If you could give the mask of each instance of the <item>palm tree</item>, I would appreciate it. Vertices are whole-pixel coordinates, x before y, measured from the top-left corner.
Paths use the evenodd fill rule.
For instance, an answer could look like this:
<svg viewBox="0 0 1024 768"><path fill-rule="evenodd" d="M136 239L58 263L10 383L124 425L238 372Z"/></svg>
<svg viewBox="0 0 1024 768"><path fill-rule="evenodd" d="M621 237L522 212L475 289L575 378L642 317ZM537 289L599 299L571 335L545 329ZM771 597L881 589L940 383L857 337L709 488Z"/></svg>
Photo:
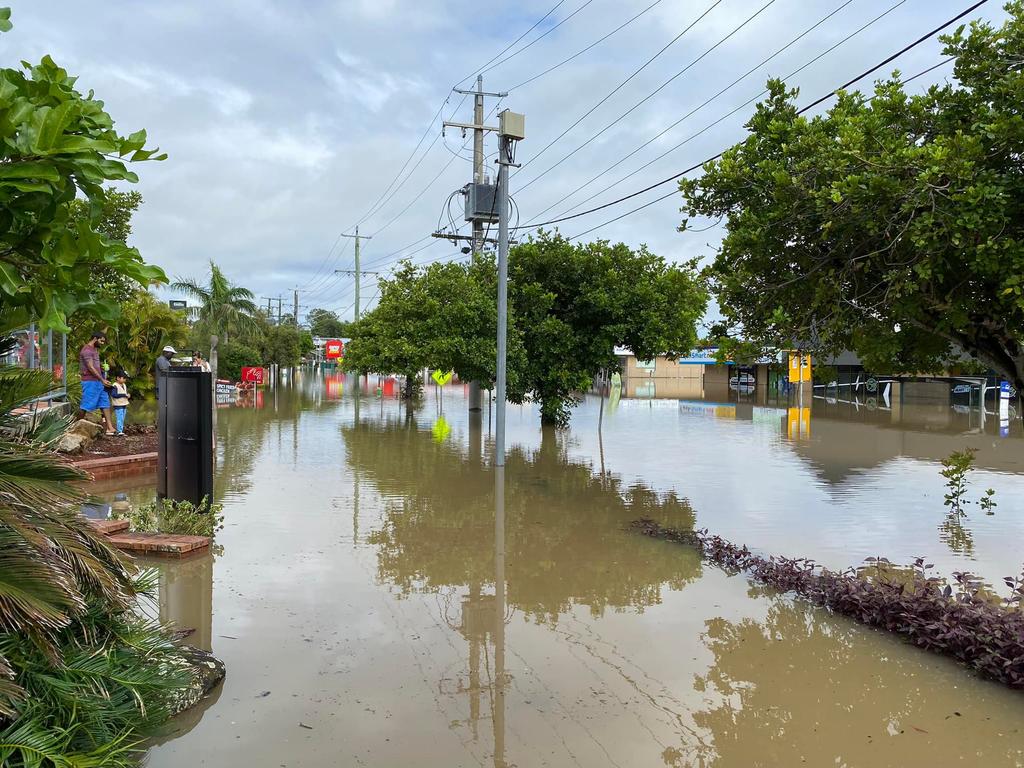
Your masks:
<svg viewBox="0 0 1024 768"><path fill-rule="evenodd" d="M89 765L134 766L139 739L171 714L174 697L189 684L190 674L168 630L133 609L140 591L152 589L152 580L141 580L131 562L111 547L78 512L84 496L78 485L87 475L63 461L52 448L69 424L56 407L27 422L23 413L28 405L55 389L51 373L0 364L0 765L11 767ZM10 315L0 303L0 360L17 342L8 336Z"/></svg>
<svg viewBox="0 0 1024 768"><path fill-rule="evenodd" d="M227 344L229 331L255 327L255 316L258 312L254 294L249 290L232 284L217 265L211 259L209 285L201 285L194 279L185 279L179 278L169 287L199 302L199 306L191 308L191 316L210 330L220 335L222 343Z"/></svg>

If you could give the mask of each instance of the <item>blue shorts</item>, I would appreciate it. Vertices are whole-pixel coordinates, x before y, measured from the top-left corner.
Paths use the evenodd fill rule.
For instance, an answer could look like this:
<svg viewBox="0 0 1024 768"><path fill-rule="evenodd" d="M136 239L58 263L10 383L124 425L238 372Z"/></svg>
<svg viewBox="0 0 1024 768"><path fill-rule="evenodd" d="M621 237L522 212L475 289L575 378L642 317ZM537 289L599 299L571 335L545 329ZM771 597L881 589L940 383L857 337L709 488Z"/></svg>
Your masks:
<svg viewBox="0 0 1024 768"><path fill-rule="evenodd" d="M87 380L81 382L82 386L82 396L80 408L84 411L89 412L99 409L105 409L110 407L110 400L102 382L98 381Z"/></svg>

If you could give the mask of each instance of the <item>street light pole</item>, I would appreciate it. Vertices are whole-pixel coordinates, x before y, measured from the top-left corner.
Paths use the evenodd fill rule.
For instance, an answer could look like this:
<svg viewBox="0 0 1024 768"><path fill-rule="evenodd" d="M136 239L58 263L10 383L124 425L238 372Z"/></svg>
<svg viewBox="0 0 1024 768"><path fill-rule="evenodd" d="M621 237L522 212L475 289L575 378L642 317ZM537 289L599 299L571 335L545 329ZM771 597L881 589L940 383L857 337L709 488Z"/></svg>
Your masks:
<svg viewBox="0 0 1024 768"><path fill-rule="evenodd" d="M495 440L495 465L503 468L505 464L505 455L507 332L508 255L509 243L509 206L508 177L509 169L513 164L513 149L515 142L525 137L525 116L505 110L499 116L499 137L500 147L497 197L496 201L499 222L497 308L496 413Z"/></svg>

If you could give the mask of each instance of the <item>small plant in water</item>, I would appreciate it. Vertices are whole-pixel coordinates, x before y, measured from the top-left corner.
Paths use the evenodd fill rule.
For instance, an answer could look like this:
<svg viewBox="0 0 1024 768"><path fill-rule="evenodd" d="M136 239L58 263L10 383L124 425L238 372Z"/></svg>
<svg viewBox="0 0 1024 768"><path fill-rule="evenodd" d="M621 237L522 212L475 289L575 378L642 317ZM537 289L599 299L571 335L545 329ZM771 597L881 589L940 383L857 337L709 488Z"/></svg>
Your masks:
<svg viewBox="0 0 1024 768"><path fill-rule="evenodd" d="M952 514L963 517L966 513L964 506L966 502L967 476L973 468L975 456L975 449L969 448L962 451L954 452L942 462L944 467L940 473L946 480L947 492L944 496L944 504L949 507Z"/></svg>
<svg viewBox="0 0 1024 768"><path fill-rule="evenodd" d="M993 498L995 492L993 488L989 488L985 492L979 502L980 507L984 510L987 515L995 515L994 509L997 505Z"/></svg>

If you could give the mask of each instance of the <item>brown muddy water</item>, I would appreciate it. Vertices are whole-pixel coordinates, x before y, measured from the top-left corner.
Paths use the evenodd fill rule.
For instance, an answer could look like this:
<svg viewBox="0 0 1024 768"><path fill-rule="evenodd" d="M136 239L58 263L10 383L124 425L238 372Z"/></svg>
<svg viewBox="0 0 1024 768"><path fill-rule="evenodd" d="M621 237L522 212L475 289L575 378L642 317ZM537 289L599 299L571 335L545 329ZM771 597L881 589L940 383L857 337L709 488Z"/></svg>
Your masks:
<svg viewBox="0 0 1024 768"><path fill-rule="evenodd" d="M470 418L461 387L449 387L441 401L432 391L413 414L394 398L377 398L374 381L357 397L352 380L303 374L264 395L259 408L220 410L217 487L227 515L218 555L164 565L155 612L197 632L192 638L225 660L229 672L222 691L178 722L149 752L149 766L576 766L746 768L753 766L1024 766L1024 695L981 680L948 661L703 564L690 549L626 532L629 521L645 516L674 527L702 527L766 553L807 556L840 568L880 554L901 563L924 554L943 571L972 570L993 581L1022 569L1024 446L1017 427L1001 438L997 421L979 429L976 418L937 406L891 412L816 399L807 412L792 413L785 404L692 400L586 400L565 433L541 431L535 408L509 408L509 457L502 499L497 499L489 413ZM979 449L971 494L993 486L999 504L993 517L972 509L964 521L945 519L940 458L969 445Z"/></svg>

